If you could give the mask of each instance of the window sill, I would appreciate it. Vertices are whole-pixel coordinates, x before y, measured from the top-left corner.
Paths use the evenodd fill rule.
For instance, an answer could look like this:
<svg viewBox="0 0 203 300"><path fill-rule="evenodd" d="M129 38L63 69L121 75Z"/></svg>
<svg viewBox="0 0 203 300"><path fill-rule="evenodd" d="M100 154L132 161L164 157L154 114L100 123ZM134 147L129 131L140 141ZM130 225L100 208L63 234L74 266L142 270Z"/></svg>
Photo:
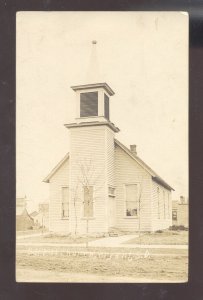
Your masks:
<svg viewBox="0 0 203 300"><path fill-rule="evenodd" d="M82 217L81 220L95 220L95 217L91 217L87 218L88 217Z"/></svg>

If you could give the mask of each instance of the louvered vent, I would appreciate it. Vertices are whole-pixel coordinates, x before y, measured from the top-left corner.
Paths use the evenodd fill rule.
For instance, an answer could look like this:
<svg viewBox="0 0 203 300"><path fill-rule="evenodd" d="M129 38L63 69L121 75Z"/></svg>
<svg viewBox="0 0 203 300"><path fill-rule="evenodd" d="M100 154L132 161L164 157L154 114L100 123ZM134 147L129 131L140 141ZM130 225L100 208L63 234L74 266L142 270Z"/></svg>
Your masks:
<svg viewBox="0 0 203 300"><path fill-rule="evenodd" d="M90 92L86 93L81 93L80 96L80 117L87 117L94 116L98 116L98 92Z"/></svg>
<svg viewBox="0 0 203 300"><path fill-rule="evenodd" d="M105 118L109 120L109 98L105 93L104 98L104 106Z"/></svg>

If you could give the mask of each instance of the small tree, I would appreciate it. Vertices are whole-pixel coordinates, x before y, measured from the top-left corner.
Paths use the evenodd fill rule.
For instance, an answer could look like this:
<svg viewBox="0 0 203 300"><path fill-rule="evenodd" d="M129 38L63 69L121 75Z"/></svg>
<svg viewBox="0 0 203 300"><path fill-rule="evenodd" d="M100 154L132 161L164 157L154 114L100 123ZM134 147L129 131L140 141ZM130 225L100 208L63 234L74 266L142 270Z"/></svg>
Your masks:
<svg viewBox="0 0 203 300"><path fill-rule="evenodd" d="M139 240L141 244L141 214L143 206L142 197L142 190L143 186L142 181L141 181L138 194L138 228Z"/></svg>
<svg viewBox="0 0 203 300"><path fill-rule="evenodd" d="M84 198L83 204L85 208L85 212L84 210L86 221L86 247L88 247L88 243L89 241L88 237L89 229L89 223L91 216L92 218L93 207L93 203L96 199L95 195L97 191L101 189L102 186L98 185L98 179L102 180L101 179L101 176L102 172L96 175L95 172L95 166L94 166L92 158L88 159L89 158L86 159L79 160L78 159L77 166L79 170L77 178L77 182L75 188L72 190L73 194L73 201L75 216L75 236L77 233L78 221L77 212L77 208L76 206L78 201L82 202L81 201L79 197L79 188L82 187L82 191L84 195L85 200Z"/></svg>
<svg viewBox="0 0 203 300"><path fill-rule="evenodd" d="M75 216L75 237L77 234L77 229L78 223L77 214L77 210L76 206L79 199L78 194L78 184L79 186L78 181L75 188L76 189L72 189L73 197L74 214Z"/></svg>

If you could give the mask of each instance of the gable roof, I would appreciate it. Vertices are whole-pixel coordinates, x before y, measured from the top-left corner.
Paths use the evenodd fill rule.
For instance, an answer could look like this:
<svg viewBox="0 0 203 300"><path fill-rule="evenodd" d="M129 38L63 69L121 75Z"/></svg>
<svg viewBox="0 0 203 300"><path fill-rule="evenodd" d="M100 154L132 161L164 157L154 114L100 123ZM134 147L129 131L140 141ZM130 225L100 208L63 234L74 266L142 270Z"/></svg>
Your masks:
<svg viewBox="0 0 203 300"><path fill-rule="evenodd" d="M142 160L129 149L124 145L116 139L114 139L116 145L123 149L127 154L131 157L142 167L151 175L153 180L159 184L163 186L167 189L170 190L175 190L168 184L154 171Z"/></svg>
<svg viewBox="0 0 203 300"><path fill-rule="evenodd" d="M20 207L16 207L16 216L20 217L20 216L24 217L22 216L28 216L30 219L31 217L28 212L26 208Z"/></svg>
<svg viewBox="0 0 203 300"><path fill-rule="evenodd" d="M128 155L132 158L143 168L151 175L153 180L164 187L169 190L175 190L168 184L154 171L142 160L129 149L124 145L116 139L114 139L115 144L125 151ZM64 157L55 167L48 175L43 181L44 182L49 183L49 182L51 178L63 164L68 158L69 160L69 153L67 153Z"/></svg>
<svg viewBox="0 0 203 300"><path fill-rule="evenodd" d="M69 153L67 153L63 158L52 170L43 181L44 182L49 183L49 181L51 178L63 164L69 157Z"/></svg>
<svg viewBox="0 0 203 300"><path fill-rule="evenodd" d="M37 216L39 213L40 212L35 211L31 213L30 216L33 217Z"/></svg>

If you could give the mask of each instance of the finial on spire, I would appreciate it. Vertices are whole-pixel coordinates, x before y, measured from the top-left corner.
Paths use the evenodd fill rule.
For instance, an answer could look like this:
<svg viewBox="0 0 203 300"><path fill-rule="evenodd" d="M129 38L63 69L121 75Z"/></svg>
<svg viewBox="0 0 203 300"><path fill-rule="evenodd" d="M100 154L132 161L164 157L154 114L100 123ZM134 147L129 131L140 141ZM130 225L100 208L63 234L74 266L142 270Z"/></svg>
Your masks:
<svg viewBox="0 0 203 300"><path fill-rule="evenodd" d="M101 76L100 74L99 65L97 57L97 49L98 51L96 44L99 43L95 39L91 41L92 46L91 49L91 53L88 70L87 74L86 81L88 84L91 83L95 83L102 82Z"/></svg>

